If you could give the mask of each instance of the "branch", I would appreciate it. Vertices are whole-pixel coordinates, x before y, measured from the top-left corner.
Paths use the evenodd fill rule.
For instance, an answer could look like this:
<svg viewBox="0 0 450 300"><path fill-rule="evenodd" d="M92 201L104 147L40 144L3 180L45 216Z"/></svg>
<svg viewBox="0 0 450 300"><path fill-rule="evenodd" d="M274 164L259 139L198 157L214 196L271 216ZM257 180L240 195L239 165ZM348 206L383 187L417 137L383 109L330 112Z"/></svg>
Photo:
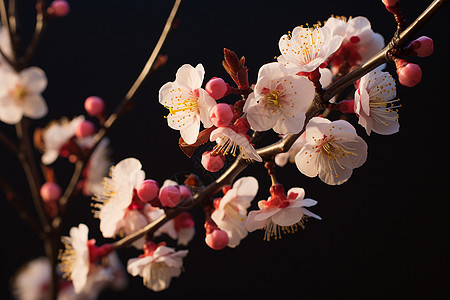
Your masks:
<svg viewBox="0 0 450 300"><path fill-rule="evenodd" d="M264 161L272 160L276 154L288 151L297 138L303 133L309 120L322 111L325 103L354 82L381 64L389 62L389 52L396 47L402 47L408 43L418 31L448 0L435 0L413 23L400 34L396 34L390 43L381 51L368 61L353 71L331 85L319 95L317 93L313 102L306 112L306 117L303 128L299 133L287 135L284 139L263 148L257 149L257 153L262 157ZM213 196L225 186L230 185L238 175L253 162L245 159L240 154L224 174L193 197L193 204L208 204ZM165 214L145 227L121 239L114 243L115 248L125 247L147 234L151 235L163 225L183 211L181 202L179 207L167 210Z"/></svg>
<svg viewBox="0 0 450 300"><path fill-rule="evenodd" d="M0 176L0 189L4 190L6 200L14 206L18 213L19 217L37 233L39 234L42 232L42 228L39 222L35 218L27 207L23 203L17 194L7 182L4 178Z"/></svg>
<svg viewBox="0 0 450 300"><path fill-rule="evenodd" d="M121 102L117 107L114 113L111 114L105 122L103 126L94 137L94 145L84 159L77 162L69 184L59 202L61 211L64 212L69 204L71 199L74 198L74 192L78 184L82 172L88 161L90 156L103 138L107 135L112 127L123 114L128 111L128 109L134 99L136 93L142 86L144 82L154 70L154 64L165 41L172 26L175 17L181 3L181 0L176 0L173 6L160 37L157 43L143 69L138 77ZM53 225L56 228L60 228L62 223L59 215L54 221Z"/></svg>
<svg viewBox="0 0 450 300"><path fill-rule="evenodd" d="M20 65L20 68L27 66L39 42L46 27L47 22L45 16L45 0L38 0L36 3L36 21L35 28L32 39L25 52L24 57Z"/></svg>

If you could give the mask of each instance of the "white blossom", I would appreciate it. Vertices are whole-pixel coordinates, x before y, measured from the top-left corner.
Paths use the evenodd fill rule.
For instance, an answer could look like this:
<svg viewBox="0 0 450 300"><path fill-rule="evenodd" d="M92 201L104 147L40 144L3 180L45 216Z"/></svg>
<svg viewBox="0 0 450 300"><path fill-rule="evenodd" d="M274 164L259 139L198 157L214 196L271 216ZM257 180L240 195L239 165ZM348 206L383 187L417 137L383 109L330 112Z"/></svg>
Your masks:
<svg viewBox="0 0 450 300"><path fill-rule="evenodd" d="M280 38L279 47L281 54L278 58L278 61L295 72L311 72L318 68L323 63L327 60L327 58L337 50L341 44L342 40L342 36L334 35L329 28L316 26L312 28L308 27L299 26L294 28L291 35L284 35Z"/></svg>
<svg viewBox="0 0 450 300"><path fill-rule="evenodd" d="M319 117L315 117L311 119L306 127L306 143L296 156L295 161L298 168L303 174L310 177L314 177L318 175L321 180L326 183L332 185L342 184L350 178L354 168L360 167L366 160L367 156L367 145L362 138L358 136L353 126L348 122L343 120L331 121L327 119Z"/></svg>
<svg viewBox="0 0 450 300"><path fill-rule="evenodd" d="M243 110L247 113L247 119L253 129L257 131L265 131L271 129L280 134L297 133L302 129L305 119L305 112L310 105L314 97L314 86L305 76L290 75L288 71L282 64L276 62L264 65L260 68L256 85L253 92L249 95Z"/></svg>
<svg viewBox="0 0 450 300"><path fill-rule="evenodd" d="M159 102L170 110L167 119L169 127L180 131L181 136L186 143L191 144L195 143L199 134L200 124L200 120L205 128L211 127L212 123L209 116L209 111L217 102L201 87L204 77L205 72L203 66L199 63L195 68L188 64L185 64L178 69L175 81L164 84L159 91Z"/></svg>
<svg viewBox="0 0 450 300"><path fill-rule="evenodd" d="M136 276L138 275L143 277L143 282L145 286L154 291L161 291L168 288L173 277L178 277L181 273L183 263L182 260L187 255L188 250L175 251L174 249L164 246L159 246L157 249L146 255L131 259L128 262L127 270L131 275Z"/></svg>
<svg viewBox="0 0 450 300"><path fill-rule="evenodd" d="M302 220L305 215L311 217L321 220L321 218L305 208L316 205L317 201L310 199L304 199L305 193L302 188L291 188L288 192L286 197L283 190L273 193L267 200L262 200L258 202L259 210L249 212L246 224L246 226L249 232L256 231L254 230L265 228L265 240L270 240L271 236L277 239L281 237L281 232L295 232L299 224L302 228L303 226Z"/></svg>
<svg viewBox="0 0 450 300"><path fill-rule="evenodd" d="M243 177L236 181L231 189L227 191L223 198L220 201L218 206L211 215L212 220L214 221L219 228L227 233L229 239L228 246L233 248L239 245L240 241L247 236L248 233L245 224L247 217L247 210L258 191L258 181L253 177Z"/></svg>
<svg viewBox="0 0 450 300"><path fill-rule="evenodd" d="M213 151L221 152L225 155L229 153L235 156L238 149L243 155L244 159L251 159L260 162L263 160L257 153L253 146L250 142L247 135L237 132L230 128L226 127L220 127L211 132L210 141L214 141L218 144L215 146Z"/></svg>
<svg viewBox="0 0 450 300"><path fill-rule="evenodd" d="M41 94L47 85L47 79L44 71L36 67L31 67L21 71L18 73L9 68L0 68L0 120L8 124L15 124L21 121L22 117L25 116L34 119L39 119L46 115L48 110L47 105Z"/></svg>

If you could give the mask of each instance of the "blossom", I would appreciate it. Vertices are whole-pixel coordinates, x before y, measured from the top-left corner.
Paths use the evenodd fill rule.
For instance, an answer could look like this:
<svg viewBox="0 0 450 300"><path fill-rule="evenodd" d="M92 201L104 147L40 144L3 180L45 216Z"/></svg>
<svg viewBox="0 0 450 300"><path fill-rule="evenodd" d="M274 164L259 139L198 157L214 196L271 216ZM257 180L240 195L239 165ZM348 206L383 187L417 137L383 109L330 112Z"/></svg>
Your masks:
<svg viewBox="0 0 450 300"><path fill-rule="evenodd" d="M79 123L80 123L84 120L84 116L78 116L70 121L66 118L62 118L61 120L51 122L47 127L43 129L42 133L42 137L43 147L44 152L41 158L42 163L48 165L52 163L57 159L61 152L63 148L75 134L75 129Z"/></svg>
<svg viewBox="0 0 450 300"><path fill-rule="evenodd" d="M375 33L371 28L371 24L367 18L359 16L360 17L351 18L347 20L343 17L330 17L325 23L324 28L329 28L334 36L335 35L343 37L342 46L329 58L329 63L336 72L340 65L345 62L352 66L356 66L367 60L380 51L381 51L384 46L384 38L379 33Z"/></svg>
<svg viewBox="0 0 450 300"><path fill-rule="evenodd" d="M281 64L276 62L267 64L261 67L259 71L257 83L253 92L249 95L243 110L247 113L247 119L253 129L257 131L265 131L271 129L280 134L297 133L302 129L305 119L305 112L310 105L314 97L314 86L305 76L289 75L287 69Z"/></svg>
<svg viewBox="0 0 450 300"><path fill-rule="evenodd" d="M0 50L1 48L3 54L9 59L13 58L12 57L12 48L9 31L6 27L0 26ZM0 64L1 68L8 68L12 69L11 67L6 61L2 55L0 55Z"/></svg>
<svg viewBox="0 0 450 300"><path fill-rule="evenodd" d="M278 56L278 61L295 72L311 72L318 68L332 54L338 49L342 41L342 37L337 35L333 35L330 29L326 27L315 26L312 28L299 26L294 28L291 35L283 35L279 41L279 48L282 55Z"/></svg>
<svg viewBox="0 0 450 300"><path fill-rule="evenodd" d="M239 133L228 127L220 127L211 132L210 141L214 141L218 144L214 148L213 152L220 152L224 155L231 153L234 157L236 154L236 150L239 149L245 159L252 159L261 163L262 159L251 144L247 135L242 133Z"/></svg>
<svg viewBox="0 0 450 300"><path fill-rule="evenodd" d="M117 165L111 168L111 177L105 178L103 184L103 189L100 193L96 194L94 200L99 203L94 206L99 210L94 213L100 220L100 229L104 237L110 238L119 233L120 229L125 228L129 230L137 229L134 226L140 227L148 221L143 221L144 216L140 216L137 212L131 212L126 209L131 205L136 192L136 188L145 180L145 172L141 170L142 166L140 162L134 158L127 158L118 163Z"/></svg>
<svg viewBox="0 0 450 300"><path fill-rule="evenodd" d="M245 227L245 223L247 216L247 210L258 191L258 181L253 177L243 177L235 182L230 190L227 191L223 198L221 198L217 208L213 212L211 215L212 220L216 223L219 228L227 233L229 239L228 246L233 248L239 245L240 241L247 236L248 233Z"/></svg>
<svg viewBox="0 0 450 300"><path fill-rule="evenodd" d="M41 94L47 85L47 79L44 71L36 67L30 67L18 73L9 68L0 68L0 120L8 124L15 124L21 121L22 117L25 116L34 119L39 119L46 115L48 110L47 105Z"/></svg>
<svg viewBox="0 0 450 300"><path fill-rule="evenodd" d="M19 270L13 281L13 293L17 299L26 300L37 300L45 298L45 292L46 286L48 286L51 274L51 268L47 257L40 257L29 262Z"/></svg>
<svg viewBox="0 0 450 300"><path fill-rule="evenodd" d="M358 115L359 119L359 124L365 128L368 135L373 131L377 133L386 135L395 133L399 131L398 113L394 110L400 106L395 104L399 99L391 100L396 97L396 91L395 82L391 75L387 72L372 71L361 78L358 89L355 92L354 96L355 100L354 105L355 111Z"/></svg>
<svg viewBox="0 0 450 300"><path fill-rule="evenodd" d="M58 258L61 260L60 266L66 277L72 281L76 293L78 293L85 287L90 267L90 260L88 244L88 236L89 228L84 224L79 224L79 227L72 227L69 232L70 236L64 236L60 239L65 246L65 251L61 253Z"/></svg>
<svg viewBox="0 0 450 300"><path fill-rule="evenodd" d="M276 154L275 157L274 161L278 166L283 167L289 162L292 163L296 162L295 161L295 157L297 154L302 148L306 142L305 136L305 132L303 132L299 138L294 142L287 152L281 153Z"/></svg>
<svg viewBox="0 0 450 300"><path fill-rule="evenodd" d="M175 81L164 84L159 91L159 102L167 108L168 108L170 113L167 117L169 127L180 131L181 136L186 143L191 144L195 143L199 134L200 120L205 128L211 127L212 123L209 116L209 110L217 103L205 90L201 88L205 72L203 66L199 63L195 68L190 65L186 64L178 69Z"/></svg>
<svg viewBox="0 0 450 300"><path fill-rule="evenodd" d="M264 239L269 241L272 236L276 239L281 238L281 232L288 232L288 233L297 231L299 225L303 228L303 220L304 216L313 217L320 220L322 219L305 208L316 205L317 201L310 199L304 199L305 193L303 188L291 188L288 192L286 197L283 186L278 184L271 187L271 195L266 202L266 200L262 200L258 202L259 211L251 211L248 215L246 226L249 232L263 228L266 230Z"/></svg>
<svg viewBox="0 0 450 300"><path fill-rule="evenodd" d="M100 141L100 142L90 157L87 165L85 171L85 178L83 186L83 191L85 195L92 195L96 193L100 193L103 189L103 184L102 186L103 179L108 173L111 163L108 157L109 152L108 148L109 140L105 138Z"/></svg>
<svg viewBox="0 0 450 300"><path fill-rule="evenodd" d="M156 245L150 242L151 246L143 248L146 250L144 254L137 258L129 259L127 269L130 274L134 276L140 275L139 276L143 277L143 282L145 286L154 291L160 291L168 288L170 282L173 277L177 277L181 274L182 260L187 254L189 250L176 251L172 248L167 247L163 245Z"/></svg>
<svg viewBox="0 0 450 300"><path fill-rule="evenodd" d="M348 122L343 120L331 121L327 119L319 117L315 117L311 119L306 127L306 143L296 156L295 161L298 168L303 174L310 177L314 177L318 175L321 180L326 183L332 185L342 184L349 179L354 168L360 167L366 160L367 156L367 145L362 138L358 136L353 126Z"/></svg>

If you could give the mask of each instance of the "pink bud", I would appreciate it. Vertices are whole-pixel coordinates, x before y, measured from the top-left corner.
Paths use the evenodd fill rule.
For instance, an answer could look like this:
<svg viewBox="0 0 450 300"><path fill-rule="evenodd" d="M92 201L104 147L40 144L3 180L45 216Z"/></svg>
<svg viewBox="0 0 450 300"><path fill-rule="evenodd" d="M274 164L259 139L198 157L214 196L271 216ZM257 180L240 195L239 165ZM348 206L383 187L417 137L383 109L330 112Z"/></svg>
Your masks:
<svg viewBox="0 0 450 300"><path fill-rule="evenodd" d="M219 153L212 155L212 151L208 151L204 153L203 153L201 161L202 166L208 171L211 172L216 172L218 171L224 166L225 158L221 153Z"/></svg>
<svg viewBox="0 0 450 300"><path fill-rule="evenodd" d="M232 109L230 105L225 103L219 103L214 106L210 111L210 118L213 124L217 127L222 127L226 126L230 123L233 118L233 113Z"/></svg>
<svg viewBox="0 0 450 300"><path fill-rule="evenodd" d="M208 234L207 232L205 239L206 244L211 248L215 250L220 250L226 247L229 241L229 240L228 236L226 232L217 228L217 229Z"/></svg>
<svg viewBox="0 0 450 300"><path fill-rule="evenodd" d="M424 36L423 36L410 43L412 44L415 42L420 42L419 47L414 49L418 57L426 57L432 54L434 50L434 44L432 39L428 37Z"/></svg>
<svg viewBox="0 0 450 300"><path fill-rule="evenodd" d="M383 4L386 6L391 6L391 7L396 5L401 1L399 0L382 0Z"/></svg>
<svg viewBox="0 0 450 300"><path fill-rule="evenodd" d="M205 89L211 97L217 100L223 97L227 94L228 88L228 86L222 78L214 77L210 80L209 80L205 86Z"/></svg>
<svg viewBox="0 0 450 300"><path fill-rule="evenodd" d="M70 6L67 1L63 0L57 0L53 1L47 11L51 16L60 17L65 17L70 11Z"/></svg>
<svg viewBox="0 0 450 300"><path fill-rule="evenodd" d="M84 105L86 112L91 116L96 117L101 115L104 113L105 105L104 101L99 97L95 96L91 96L86 99Z"/></svg>
<svg viewBox="0 0 450 300"><path fill-rule="evenodd" d="M180 195L181 193L181 199L185 199L193 197L192 196L192 194L188 187L187 187L183 185L179 185Z"/></svg>
<svg viewBox="0 0 450 300"><path fill-rule="evenodd" d="M41 186L40 193L42 200L47 203L57 201L61 196L62 192L61 188L57 183L53 182L46 182Z"/></svg>
<svg viewBox="0 0 450 300"><path fill-rule="evenodd" d="M149 179L142 182L142 184L138 187L137 192L137 194L140 199L145 202L149 202L155 199L158 195L159 191L159 187L157 182L153 180Z"/></svg>
<svg viewBox="0 0 450 300"><path fill-rule="evenodd" d="M409 63L405 60L401 59L396 61L397 71L398 76L400 84L407 87L412 87L420 83L422 76L422 72L420 66L416 64L410 63Z"/></svg>
<svg viewBox="0 0 450 300"><path fill-rule="evenodd" d="M346 114L353 113L355 112L354 107L354 99L350 100L344 100L338 103L338 108L341 112Z"/></svg>
<svg viewBox="0 0 450 300"><path fill-rule="evenodd" d="M181 198L181 194L179 188L175 186L166 186L162 188L161 188L159 192L159 199L163 207L164 206L171 207L175 207L179 203Z"/></svg>
<svg viewBox="0 0 450 300"><path fill-rule="evenodd" d="M75 136L78 138L82 138L94 135L96 131L95 126L92 122L85 120L81 121L83 122L79 122L75 128Z"/></svg>

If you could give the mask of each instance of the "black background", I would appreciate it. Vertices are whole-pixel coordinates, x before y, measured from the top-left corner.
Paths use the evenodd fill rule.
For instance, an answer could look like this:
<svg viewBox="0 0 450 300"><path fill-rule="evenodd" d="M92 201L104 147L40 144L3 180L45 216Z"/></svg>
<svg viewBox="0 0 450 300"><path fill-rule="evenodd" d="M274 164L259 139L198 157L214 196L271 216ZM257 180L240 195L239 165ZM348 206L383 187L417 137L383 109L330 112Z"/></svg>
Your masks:
<svg viewBox="0 0 450 300"><path fill-rule="evenodd" d="M317 179L304 177L293 164L277 171L278 177L287 189L294 186L306 188L306 196L319 201L311 210L324 219L308 221L306 229L277 241L265 242L261 231L251 234L235 249L211 250L204 244L203 219L201 210L194 211L198 233L188 247L190 253L184 261L185 272L172 282L169 290L155 293L142 286L142 278L130 278L129 289L118 293L105 292L100 299L196 297L200 299L234 298L321 299L437 299L449 297L449 197L447 191L449 179L449 149L447 112L449 77L447 71L449 41L447 18L450 10L446 6L420 32L435 39L435 52L431 57L411 60L420 64L423 71L423 82L413 88L398 87L398 94L403 106L400 112L400 132L391 136L372 134L369 138L359 125L354 125L370 147L367 161L343 186L328 186ZM205 82L215 75L230 81L221 65L223 48L227 47L246 57L250 81L254 83L260 66L273 60L279 54L278 43L280 36L298 25L326 20L330 15L365 16L371 21L373 29L388 40L395 30L395 23L380 1L210 1L191 1L183 2L178 15L179 28L171 34L162 52L170 57L165 67L151 77L137 96L135 109L121 119L110 135L114 162L130 156L139 158L148 177L160 182L175 175L193 171L199 173L207 183L211 178L205 175L198 163L185 157L177 146L179 133L167 127L164 117L168 112L158 103L157 92L164 83L174 80L176 71L182 64L203 64L206 71ZM51 21L32 62L46 71L49 84L44 94L50 109L48 116L35 122L32 126L43 126L51 120L65 116L72 117L83 113L83 101L89 95L99 95L105 99L108 112L112 112L140 72L158 38L171 7L171 1L98 1L71 1L72 12L67 18ZM43 254L42 242L21 221L2 195L0 199L2 248L3 256L2 277L9 279L22 263ZM11 154L1 146L0 171L29 203L29 194L22 186L25 177ZM88 198L80 198L73 208L65 230L82 222L90 224L91 236L102 242L97 220L93 219ZM30 0L20 2L20 21L24 45L32 33L34 10ZM261 165L254 165L242 173L259 177L260 190L256 200L267 198L269 179ZM412 20L428 5L428 1L405 1L403 11L408 20ZM61 185L65 186L70 175L71 165L61 160L55 164ZM1 280L1 299L10 297L8 291L9 280ZM14 127L0 123L0 130L14 137ZM131 249L119 252L124 261L138 253Z"/></svg>

